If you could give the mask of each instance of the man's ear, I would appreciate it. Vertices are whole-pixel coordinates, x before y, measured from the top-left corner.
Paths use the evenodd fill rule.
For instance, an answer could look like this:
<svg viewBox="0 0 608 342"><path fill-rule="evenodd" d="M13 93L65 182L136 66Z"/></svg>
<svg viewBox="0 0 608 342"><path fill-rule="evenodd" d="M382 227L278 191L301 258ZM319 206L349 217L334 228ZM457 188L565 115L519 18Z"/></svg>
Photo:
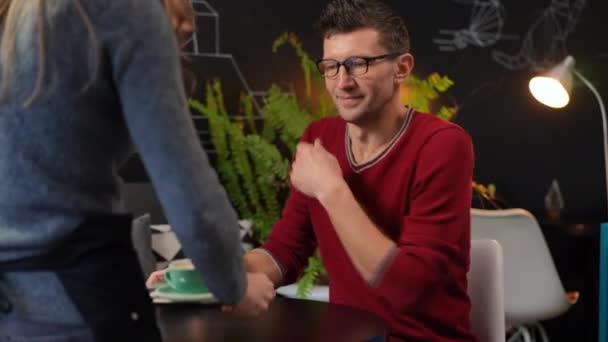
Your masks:
<svg viewBox="0 0 608 342"><path fill-rule="evenodd" d="M414 66L414 59L413 55L409 53L405 53L397 57L397 71L395 75L395 79L394 80L396 84L400 84L406 80L409 76Z"/></svg>

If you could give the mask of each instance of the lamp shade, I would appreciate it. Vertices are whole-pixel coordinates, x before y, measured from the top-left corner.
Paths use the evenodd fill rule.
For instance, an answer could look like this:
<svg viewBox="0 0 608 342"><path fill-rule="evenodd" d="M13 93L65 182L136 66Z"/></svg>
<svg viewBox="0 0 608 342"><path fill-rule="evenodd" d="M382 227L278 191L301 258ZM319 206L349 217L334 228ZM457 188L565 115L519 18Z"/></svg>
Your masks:
<svg viewBox="0 0 608 342"><path fill-rule="evenodd" d="M533 96L540 102L552 108L563 108L569 103L571 88L572 90L572 72L574 67L575 61L572 56L567 56L562 62L551 69L545 74L541 76L537 76L531 79L529 83L529 88Z"/></svg>

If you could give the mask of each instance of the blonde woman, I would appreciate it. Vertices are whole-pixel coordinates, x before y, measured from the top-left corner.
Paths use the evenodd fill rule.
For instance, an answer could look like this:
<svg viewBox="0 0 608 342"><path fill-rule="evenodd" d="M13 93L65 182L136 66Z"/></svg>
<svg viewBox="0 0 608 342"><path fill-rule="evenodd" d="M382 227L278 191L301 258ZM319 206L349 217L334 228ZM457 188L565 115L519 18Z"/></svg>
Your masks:
<svg viewBox="0 0 608 342"><path fill-rule="evenodd" d="M238 237L237 218L197 139L187 108L179 65L178 48L171 25L160 1L138 0L0 0L0 201L0 341L83 341L160 341L152 307L130 241L130 216L124 212L118 168L137 148L169 219L182 243L186 253L205 277L211 290L222 302L232 305L241 313L254 314L265 309L274 295L273 286L265 275L244 273ZM167 1L163 4L170 6L181 0Z"/></svg>

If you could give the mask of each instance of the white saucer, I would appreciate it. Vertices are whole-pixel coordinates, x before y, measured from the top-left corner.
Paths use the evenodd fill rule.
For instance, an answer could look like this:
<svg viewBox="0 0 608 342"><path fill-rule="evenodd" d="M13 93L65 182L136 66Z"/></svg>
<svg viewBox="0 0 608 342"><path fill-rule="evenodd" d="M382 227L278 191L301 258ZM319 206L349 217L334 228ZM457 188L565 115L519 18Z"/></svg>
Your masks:
<svg viewBox="0 0 608 342"><path fill-rule="evenodd" d="M152 297L154 303L167 303L188 302L208 304L217 303L217 299L210 293L194 294L180 293L174 292L162 291L162 289L166 289L167 284L156 289L150 293L151 299Z"/></svg>
<svg viewBox="0 0 608 342"><path fill-rule="evenodd" d="M309 296L303 299L316 301L329 302L329 286L314 285ZM301 299L297 297L297 293L298 283L292 284L280 287L276 289L276 293L284 296L290 298L294 298Z"/></svg>

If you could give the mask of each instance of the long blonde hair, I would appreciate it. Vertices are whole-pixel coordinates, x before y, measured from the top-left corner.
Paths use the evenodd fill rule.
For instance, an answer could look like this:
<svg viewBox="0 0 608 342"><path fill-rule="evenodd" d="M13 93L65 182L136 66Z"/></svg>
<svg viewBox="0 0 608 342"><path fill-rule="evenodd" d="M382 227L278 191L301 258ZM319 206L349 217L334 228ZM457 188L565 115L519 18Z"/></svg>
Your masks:
<svg viewBox="0 0 608 342"><path fill-rule="evenodd" d="M25 18L31 15L36 15L36 39L38 56L36 82L31 94L24 103L24 107L30 105L42 92L47 71L45 67L47 58L47 36L53 33L45 31L48 6L48 0L0 0L0 24L3 28L2 39L0 46L0 71L1 75L0 82L0 99L4 99L10 90L10 84L15 81L13 77L14 64L16 57L16 39L19 28ZM91 20L79 0L50 0L55 6L60 2L73 4L77 10L88 31L90 44L95 52L99 46ZM84 85L83 90L89 88L96 78L98 59L98 53L91 53L91 58L95 59L94 63L95 67L88 82Z"/></svg>

